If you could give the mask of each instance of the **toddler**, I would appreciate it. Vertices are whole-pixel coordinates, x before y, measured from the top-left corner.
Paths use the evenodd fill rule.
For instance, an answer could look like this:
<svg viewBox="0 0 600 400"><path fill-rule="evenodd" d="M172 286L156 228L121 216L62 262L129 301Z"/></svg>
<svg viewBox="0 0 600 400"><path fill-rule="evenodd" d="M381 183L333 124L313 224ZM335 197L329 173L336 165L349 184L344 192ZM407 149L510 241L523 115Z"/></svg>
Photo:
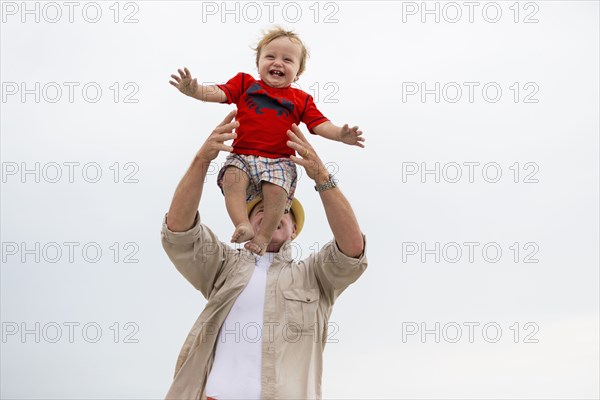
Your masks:
<svg viewBox="0 0 600 400"><path fill-rule="evenodd" d="M238 109L236 118L239 122L237 137L232 144L233 152L229 154L218 175L217 182L223 192L228 213L235 227L231 242L239 243L246 242L245 248L259 255L263 255L284 213L289 211L295 190L297 178L296 165L288 158L296 152L287 146L287 131L293 123L304 122L311 133L348 144L364 147L362 133L357 126L349 128L347 124L342 127L334 125L318 110L311 96L300 89L292 88L291 83L296 81L305 69L307 50L298 36L294 33L277 27L266 33L256 47L256 63L260 80L256 80L249 74L239 73L225 84L217 85L199 85L188 69L178 70L179 76L173 74L170 83L183 93L200 100L228 104L235 103ZM264 203L264 217L256 233L248 219L246 203L257 196L262 196Z"/></svg>

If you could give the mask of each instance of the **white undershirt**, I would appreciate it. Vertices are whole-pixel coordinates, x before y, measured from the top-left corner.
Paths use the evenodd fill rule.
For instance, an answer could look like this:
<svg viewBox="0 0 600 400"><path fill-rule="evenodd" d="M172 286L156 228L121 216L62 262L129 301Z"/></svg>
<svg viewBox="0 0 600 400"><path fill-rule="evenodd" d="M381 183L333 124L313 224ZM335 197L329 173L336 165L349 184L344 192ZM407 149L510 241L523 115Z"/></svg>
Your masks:
<svg viewBox="0 0 600 400"><path fill-rule="evenodd" d="M255 269L249 282L236 299L220 330L218 335L213 366L207 380L206 389L206 395L220 400L233 399L261 399L261 372L262 334L265 294L267 278L267 272L271 264L275 253L266 253L261 257L256 257L256 264Z"/></svg>

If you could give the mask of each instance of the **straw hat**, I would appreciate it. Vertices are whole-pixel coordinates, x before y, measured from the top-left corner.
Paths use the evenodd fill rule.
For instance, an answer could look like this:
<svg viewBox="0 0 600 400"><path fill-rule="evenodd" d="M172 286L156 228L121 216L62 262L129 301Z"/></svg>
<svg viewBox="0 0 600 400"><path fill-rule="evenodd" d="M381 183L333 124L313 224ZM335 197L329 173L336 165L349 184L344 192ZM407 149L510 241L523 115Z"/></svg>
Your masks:
<svg viewBox="0 0 600 400"><path fill-rule="evenodd" d="M299 235L303 227L305 219L305 215L303 207L297 198L294 198L290 208L292 213L293 213L296 225L296 237ZM254 198L254 199L247 203L247 211L248 217L252 210L262 199L262 198L258 196Z"/></svg>

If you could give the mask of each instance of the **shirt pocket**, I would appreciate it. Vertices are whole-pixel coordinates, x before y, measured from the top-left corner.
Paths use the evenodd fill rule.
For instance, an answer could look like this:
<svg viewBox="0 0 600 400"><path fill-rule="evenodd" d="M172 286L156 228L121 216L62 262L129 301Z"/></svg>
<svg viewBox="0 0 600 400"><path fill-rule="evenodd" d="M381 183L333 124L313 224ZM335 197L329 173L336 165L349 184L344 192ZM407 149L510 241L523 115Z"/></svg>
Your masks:
<svg viewBox="0 0 600 400"><path fill-rule="evenodd" d="M317 322L317 316L320 294L318 289L307 289L295 288L281 291L285 300L285 308L286 322L290 325L290 329L296 329L300 328L303 331L310 331L314 329Z"/></svg>

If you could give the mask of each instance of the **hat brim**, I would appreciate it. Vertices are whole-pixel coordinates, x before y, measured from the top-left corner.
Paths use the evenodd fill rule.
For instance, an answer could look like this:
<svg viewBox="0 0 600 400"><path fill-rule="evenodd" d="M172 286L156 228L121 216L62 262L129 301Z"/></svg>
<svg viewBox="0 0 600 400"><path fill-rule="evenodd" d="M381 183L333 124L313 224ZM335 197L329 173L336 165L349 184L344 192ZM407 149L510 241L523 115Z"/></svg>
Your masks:
<svg viewBox="0 0 600 400"><path fill-rule="evenodd" d="M294 198L290 207L291 212L293 213L296 225L296 238L302 230L305 220L305 213L302 205L297 198ZM263 200L261 197L257 196L254 199L247 203L247 213L249 217L253 209L259 202Z"/></svg>

